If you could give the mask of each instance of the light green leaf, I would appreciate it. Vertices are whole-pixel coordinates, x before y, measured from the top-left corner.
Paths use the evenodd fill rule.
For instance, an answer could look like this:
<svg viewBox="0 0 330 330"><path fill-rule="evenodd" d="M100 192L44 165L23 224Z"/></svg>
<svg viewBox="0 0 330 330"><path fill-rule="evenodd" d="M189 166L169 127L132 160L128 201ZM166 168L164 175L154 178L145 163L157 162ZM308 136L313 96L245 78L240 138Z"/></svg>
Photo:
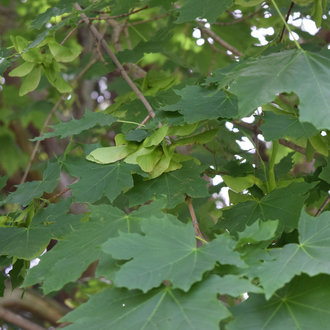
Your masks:
<svg viewBox="0 0 330 330"><path fill-rule="evenodd" d="M24 63L12 70L9 74L10 77L23 77L30 73L35 66L35 63L28 62L24 62Z"/></svg>
<svg viewBox="0 0 330 330"><path fill-rule="evenodd" d="M140 166L142 170L146 172L150 172L154 169L155 165L159 162L162 157L163 153L162 152L158 147L157 149L143 155L140 155L136 157L136 161L139 166ZM143 150L147 150L144 148L143 148L139 150Z"/></svg>
<svg viewBox="0 0 330 330"><path fill-rule="evenodd" d="M109 147L98 148L92 151L86 158L87 160L100 164L107 164L116 162L124 158L135 151L138 147L134 144L127 144L129 145L124 145Z"/></svg>
<svg viewBox="0 0 330 330"><path fill-rule="evenodd" d="M227 175L223 175L222 177L226 185L236 192L241 192L246 189L254 185L261 187L263 186L263 182L258 178L253 175L250 174L242 177L236 177Z"/></svg>
<svg viewBox="0 0 330 330"><path fill-rule="evenodd" d="M258 243L262 241L267 241L273 238L274 238L279 223L278 219L274 221L258 221L254 222L251 226L246 226L246 227L243 232L239 232L238 235L238 241L237 245L239 246L241 245Z"/></svg>
<svg viewBox="0 0 330 330"><path fill-rule="evenodd" d="M41 67L39 66L35 67L34 67L32 71L23 78L21 87L20 88L19 92L19 96L22 96L34 90L38 87L41 77Z"/></svg>
<svg viewBox="0 0 330 330"><path fill-rule="evenodd" d="M298 50L291 50L271 54L243 64L234 74L234 80L230 85L230 91L238 96L239 114L242 116L250 115L257 107L273 100L278 93L285 92L295 92L300 99L299 110L301 122L309 122L319 129L330 127L330 89L328 85L328 79L330 71L330 59L310 52Z"/></svg>
<svg viewBox="0 0 330 330"><path fill-rule="evenodd" d="M113 116L106 114L102 112L93 112L86 110L85 114L82 119L77 120L73 119L67 122L62 122L56 125L52 125L50 126L54 131L43 134L41 137L36 137L30 141L44 140L48 138L57 136L62 139L66 137L78 134L93 127L97 125L102 127L105 126L109 126L113 124L116 120Z"/></svg>
<svg viewBox="0 0 330 330"><path fill-rule="evenodd" d="M309 140L314 149L319 153L325 156L328 156L329 153L328 140L327 138L322 136L320 134L310 138Z"/></svg>
<svg viewBox="0 0 330 330"><path fill-rule="evenodd" d="M203 273L214 268L216 262L244 267L244 264L240 258L238 253L233 250L235 243L228 235L224 234L212 241L197 249L194 229L191 223L187 224L183 224L171 215L168 215L161 219L150 217L150 219L142 221L142 230L146 235L130 234L120 233L119 237L110 239L104 244L102 248L104 252L111 254L113 258L127 260L132 259L123 265L116 275L114 282L116 286L125 287L131 289L140 289L146 292L152 288L159 286L165 280L169 280L172 284L173 288L178 288L188 291L192 284L198 281L202 278Z"/></svg>
<svg viewBox="0 0 330 330"><path fill-rule="evenodd" d="M81 52L81 47L80 45L75 43L70 45L70 47L66 47L61 45L54 40L52 40L48 42L48 46L52 54L57 62L62 62L67 63L65 62L70 62L77 58Z"/></svg>
<svg viewBox="0 0 330 330"><path fill-rule="evenodd" d="M268 301L261 295L250 295L248 300L236 306L231 310L234 316L234 320L230 322L226 329L231 330L245 330L268 329L276 330L291 329L299 329L303 330L318 329L326 329L330 321L330 316L328 306L330 306L330 276L321 275L316 277L301 276L296 278L284 288L278 292Z"/></svg>
<svg viewBox="0 0 330 330"><path fill-rule="evenodd" d="M183 23L187 22L194 21L198 18L202 19L203 18L207 19L209 23L214 23L219 16L227 9L231 7L232 3L232 0L206 0L202 2L198 0L190 0L184 5L178 9L179 16L175 23Z"/></svg>
<svg viewBox="0 0 330 330"><path fill-rule="evenodd" d="M214 130L209 130L199 134L194 135L189 137L183 138L178 140L173 143L173 146L179 146L191 144L204 144L214 139L218 132L218 129L212 129Z"/></svg>
<svg viewBox="0 0 330 330"><path fill-rule="evenodd" d="M195 123L202 120L209 119L215 119L219 117L228 118L233 118L237 116L237 102L236 97L228 95L221 91L215 90L210 90L197 86L191 86L189 85L180 90L175 90L175 93L181 97L181 99L178 103L164 106L160 110L169 111L174 111L179 110L184 116L185 123Z"/></svg>
<svg viewBox="0 0 330 330"><path fill-rule="evenodd" d="M157 130L150 136L145 139L142 145L146 148L148 147L155 146L159 145L163 140L167 134L168 128L168 126L167 125L163 125L162 127Z"/></svg>
<svg viewBox="0 0 330 330"><path fill-rule="evenodd" d="M187 293L167 287L153 290L144 295L141 291L129 291L124 289L112 288L106 289L90 298L88 302L82 305L75 310L66 315L61 321L74 323L66 327L70 330L86 328L93 330L122 329L147 330L167 330L171 329L190 330L218 330L220 321L231 315L217 297L217 293L214 289L214 280L212 278L196 285Z"/></svg>

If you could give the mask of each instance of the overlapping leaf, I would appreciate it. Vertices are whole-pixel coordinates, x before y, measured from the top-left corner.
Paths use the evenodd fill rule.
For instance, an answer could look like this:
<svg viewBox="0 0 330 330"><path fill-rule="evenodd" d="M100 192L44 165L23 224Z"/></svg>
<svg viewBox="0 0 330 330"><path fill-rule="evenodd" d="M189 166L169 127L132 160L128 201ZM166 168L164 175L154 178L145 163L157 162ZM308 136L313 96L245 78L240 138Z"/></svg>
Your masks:
<svg viewBox="0 0 330 330"><path fill-rule="evenodd" d="M204 272L213 268L216 262L244 267L244 264L240 258L239 254L233 250L235 243L228 235L224 234L218 237L214 240L198 249L196 247L196 242L194 230L191 224L182 224L172 216L168 215L161 219L151 218L142 222L142 230L146 235L120 233L119 237L109 239L103 246L103 251L112 255L115 259L132 260L123 265L117 273L114 281L116 286L125 287L132 289L142 289L145 293L152 288L159 286L164 280L169 280L172 284L174 288L180 288L187 292L192 284L200 280Z"/></svg>
<svg viewBox="0 0 330 330"><path fill-rule="evenodd" d="M310 123L303 123L299 122L298 118L292 116L275 114L271 112L265 111L263 116L264 122L260 127L264 136L267 141L276 140L280 138L287 137L291 137L298 138L305 137L307 138L318 134L318 130Z"/></svg>
<svg viewBox="0 0 330 330"><path fill-rule="evenodd" d="M94 127L97 125L102 127L105 126L109 126L113 124L116 120L113 116L99 112L93 112L86 110L84 117L79 120L74 119L70 121L66 122L58 123L60 124L50 126L54 131L46 133L41 136L42 137L37 137L31 140L33 141L42 140L53 137L58 137L63 138L74 135L78 134L84 131Z"/></svg>
<svg viewBox="0 0 330 330"><path fill-rule="evenodd" d="M330 73L330 59L314 53L300 50L289 50L264 56L259 59L250 61L244 64L235 72L233 81L230 85L230 91L238 96L239 115L244 116L248 115L259 106L264 104L273 100L278 93L285 92L295 92L298 96L300 101L299 105L300 119L301 122L309 122L319 129L330 127L330 91L328 78Z"/></svg>
<svg viewBox="0 0 330 330"><path fill-rule="evenodd" d="M214 119L219 117L228 118L232 118L237 116L237 101L236 97L217 90L210 90L197 86L190 86L188 85L182 89L175 91L177 95L181 96L181 99L178 103L164 106L160 110L171 111L179 110L179 112L183 114L186 123L193 123L207 119Z"/></svg>
<svg viewBox="0 0 330 330"><path fill-rule="evenodd" d="M132 173L134 169L134 165L130 165L122 162L118 162L114 164L102 165L84 160L85 159L78 159L80 160L67 162L66 167L71 175L75 177L79 177L79 181L70 186L74 199L79 202L90 202L92 203L98 200L104 195L111 201L112 201L124 190L133 186Z"/></svg>
<svg viewBox="0 0 330 330"><path fill-rule="evenodd" d="M303 330L316 329L326 329L330 321L330 315L329 311L330 301L330 277L326 275L321 275L311 278L305 275L296 278L284 288L278 292L267 302L263 295L250 295L249 299L232 309L234 317L234 321L230 322L227 328L229 330L245 330L268 329L276 330L289 329L299 329Z"/></svg>
<svg viewBox="0 0 330 330"><path fill-rule="evenodd" d="M43 181L36 181L26 182L18 186L17 190L9 195L6 199L0 202L0 205L3 205L5 203L17 203L23 206L25 206L32 200L41 196L45 192L51 193L57 186L60 174L60 168L58 163L49 163L45 170L43 174Z"/></svg>
<svg viewBox="0 0 330 330"><path fill-rule="evenodd" d="M216 226L219 228L225 228L232 232L243 231L246 225L250 225L258 219L265 221L270 220L279 220L279 226L280 230L289 230L297 227L299 218L304 202L307 197L306 192L314 186L303 182L301 183L293 183L287 187L274 190L270 193L259 200L251 200L235 205L224 210L222 219L219 220Z"/></svg>
<svg viewBox="0 0 330 330"><path fill-rule="evenodd" d="M205 197L209 195L204 180L200 177L201 168L192 162L184 162L182 168L173 172L165 173L156 179L143 181L142 179L136 179L134 186L126 195L129 201L130 206L141 204L156 197L159 198L165 198L167 201L167 207L172 208L176 205L184 201L186 194L194 198Z"/></svg>
<svg viewBox="0 0 330 330"><path fill-rule="evenodd" d="M330 233L329 212L325 212L316 218L310 216L304 212L300 219L298 228L299 234L299 244L288 244L280 249L272 249L270 252L270 259L264 262L254 269L254 274L260 278L261 285L265 288L266 298L271 297L275 291L291 280L295 275L299 275L302 272L312 276L322 273L330 274L330 262L329 258L330 252Z"/></svg>
<svg viewBox="0 0 330 330"><path fill-rule="evenodd" d="M70 200L69 200L50 205L46 208L41 210L32 220L31 224L28 228L24 227L3 227L0 231L0 255L7 255L24 259L31 259L40 255L47 246L51 239L58 239L69 234L80 226L81 222L81 215L67 214L70 204Z"/></svg>
<svg viewBox="0 0 330 330"><path fill-rule="evenodd" d="M113 288L109 288L90 298L88 302L65 316L61 321L70 322L74 322L72 325L68 326L68 330L87 328L93 330L119 329L150 330L158 329L163 330L173 329L188 330L198 330L202 329L213 330L219 329L218 323L231 315L217 297L216 285L220 282L215 276L211 278L193 286L193 288L187 293L167 287L163 287L159 289L155 289L145 294L140 291L128 291L124 289Z"/></svg>

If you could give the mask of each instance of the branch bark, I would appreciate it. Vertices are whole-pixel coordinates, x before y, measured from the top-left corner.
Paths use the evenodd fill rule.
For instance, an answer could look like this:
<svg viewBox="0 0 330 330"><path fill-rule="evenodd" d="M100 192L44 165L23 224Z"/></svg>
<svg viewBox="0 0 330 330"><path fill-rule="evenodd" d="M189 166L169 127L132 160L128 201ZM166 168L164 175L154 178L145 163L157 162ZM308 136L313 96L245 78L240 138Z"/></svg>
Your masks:
<svg viewBox="0 0 330 330"><path fill-rule="evenodd" d="M155 113L151 106L145 97L142 93L137 87L128 75L124 68L110 48L99 32L95 27L96 26L91 25L89 20L87 16L83 13L81 13L81 16L85 23L88 25L91 32L96 40L100 42L103 48L108 55L112 60L119 70L122 76L144 105L147 110L150 117L153 118L155 117ZM77 10L81 11L82 9L78 3L75 3L74 6Z"/></svg>
<svg viewBox="0 0 330 330"><path fill-rule="evenodd" d="M214 39L214 41L221 45L223 47L230 51L234 54L238 56L243 56L243 54L233 46L228 43L220 37L210 29L209 28L205 28L203 23L201 22L197 22L203 32L209 35L210 37Z"/></svg>

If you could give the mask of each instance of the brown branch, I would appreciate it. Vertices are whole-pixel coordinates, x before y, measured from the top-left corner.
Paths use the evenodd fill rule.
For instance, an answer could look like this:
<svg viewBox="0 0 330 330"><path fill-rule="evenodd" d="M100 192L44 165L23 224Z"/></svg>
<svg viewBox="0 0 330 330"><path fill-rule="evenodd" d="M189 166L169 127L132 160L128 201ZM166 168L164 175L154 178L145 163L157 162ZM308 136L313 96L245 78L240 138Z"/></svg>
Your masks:
<svg viewBox="0 0 330 330"><path fill-rule="evenodd" d="M130 11L130 12L114 16L109 16L109 18L114 19L125 17L132 15L146 9L148 9L148 5L147 5L143 7L135 10ZM109 12L103 11L98 11L99 14L106 14ZM80 10L82 9L77 9Z"/></svg>
<svg viewBox="0 0 330 330"><path fill-rule="evenodd" d="M28 164L26 167L24 174L20 182L20 184L24 183L31 168L33 162L35 158L39 147L42 140L38 140L35 145L30 156ZM40 136L43 134L51 119L53 115L59 106L63 99L65 95L66 94L62 94L53 107L44 122L39 135ZM97 60L94 57L87 65L79 74L74 80L72 84L76 81L80 79L83 75Z"/></svg>
<svg viewBox="0 0 330 330"><path fill-rule="evenodd" d="M14 313L7 309L0 306L0 320L3 320L9 323L11 323L25 330L44 330L46 329L34 323L18 314Z"/></svg>
<svg viewBox="0 0 330 330"><path fill-rule="evenodd" d="M296 151L305 155L306 153L306 152L305 148L302 147L290 141L283 139L279 139L279 143L295 151Z"/></svg>
<svg viewBox="0 0 330 330"><path fill-rule="evenodd" d="M71 36L76 30L78 27L78 26L84 21L80 20L75 27L71 30L69 32L65 37L60 44L63 45Z"/></svg>
<svg viewBox="0 0 330 330"><path fill-rule="evenodd" d="M20 184L24 183L26 179L32 165L34 159L37 153L39 146L41 142L39 139L36 143L30 156L28 164L26 168L23 176L20 182ZM64 93L58 100L53 107L45 120L39 135L40 137L48 125L51 119L57 108L58 108L64 97Z"/></svg>
<svg viewBox="0 0 330 330"><path fill-rule="evenodd" d="M134 26L147 23L150 22L155 21L162 18L166 17L170 14L167 13L163 15L156 16L152 18L140 21L133 22L129 23L129 26Z"/></svg>
<svg viewBox="0 0 330 330"><path fill-rule="evenodd" d="M155 113L151 106L145 97L137 87L128 75L124 68L115 55L111 50L108 45L99 32L95 27L95 26L89 24L90 22L87 16L83 13L81 13L81 16L85 23L88 24L90 30L94 37L100 42L105 51L112 60L119 70L122 76L144 105L148 112L151 117L153 118L155 117ZM77 2L74 6L77 10L81 10L81 8Z"/></svg>
<svg viewBox="0 0 330 330"><path fill-rule="evenodd" d="M292 1L288 11L286 17L285 21L287 22L288 20L292 10L294 6L294 2ZM282 42L284 37L284 34L286 30L286 26L284 24L283 26L280 37L279 42Z"/></svg>
<svg viewBox="0 0 330 330"><path fill-rule="evenodd" d="M263 6L262 6L257 9L257 10L250 14L234 20L235 21L225 22L217 22L213 23L214 25L225 26L237 24L245 21L253 17L259 13L263 8Z"/></svg>
<svg viewBox="0 0 330 330"><path fill-rule="evenodd" d="M327 198L318 210L315 215L315 217L319 216L325 208L329 202L330 200L330 196L329 194Z"/></svg>
<svg viewBox="0 0 330 330"><path fill-rule="evenodd" d="M60 197L67 192L71 190L69 187L66 187L65 189L56 194L50 198L49 197L49 201L54 201L58 198Z"/></svg>
<svg viewBox="0 0 330 330"><path fill-rule="evenodd" d="M197 22L200 27L202 31L209 35L210 37L214 39L214 41L221 45L223 47L230 51L234 54L238 56L243 56L243 54L238 50L227 42L221 38L209 28L205 28L203 23L201 22Z"/></svg>
<svg viewBox="0 0 330 330"><path fill-rule="evenodd" d="M187 203L192 221L193 226L195 230L196 236L202 239L202 244L204 244L203 240L204 241L208 241L206 239L200 230L197 218L192 204L191 197L187 195L185 199Z"/></svg>

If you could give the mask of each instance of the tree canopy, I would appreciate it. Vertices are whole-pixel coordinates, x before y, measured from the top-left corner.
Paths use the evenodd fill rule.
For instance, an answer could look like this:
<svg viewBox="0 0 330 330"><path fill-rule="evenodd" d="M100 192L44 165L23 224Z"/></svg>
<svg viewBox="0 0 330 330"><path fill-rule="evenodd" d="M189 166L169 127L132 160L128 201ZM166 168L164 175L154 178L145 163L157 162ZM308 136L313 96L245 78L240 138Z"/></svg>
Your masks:
<svg viewBox="0 0 330 330"><path fill-rule="evenodd" d="M330 8L325 0L298 0L291 2L280 0L98 0L94 1L50 0L1 0L0 6L0 326L4 329L43 329L60 325L68 329L230 330L283 329L326 329L330 321L330 194L330 56Z"/></svg>

